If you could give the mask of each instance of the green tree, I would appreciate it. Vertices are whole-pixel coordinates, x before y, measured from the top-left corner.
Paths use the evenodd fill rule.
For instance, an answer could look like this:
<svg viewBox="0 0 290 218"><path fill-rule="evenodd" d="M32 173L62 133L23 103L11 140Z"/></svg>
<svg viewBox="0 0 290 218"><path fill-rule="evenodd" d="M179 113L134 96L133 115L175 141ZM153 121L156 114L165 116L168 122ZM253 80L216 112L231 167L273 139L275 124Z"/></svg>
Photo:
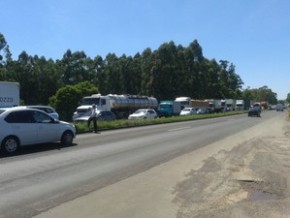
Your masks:
<svg viewBox="0 0 290 218"><path fill-rule="evenodd" d="M246 99L248 99L255 102L267 101L270 104L277 104L277 94L272 91L271 89L266 86L262 86L264 87L256 88L252 89L249 87L243 91L243 97Z"/></svg>
<svg viewBox="0 0 290 218"><path fill-rule="evenodd" d="M71 121L72 119L73 113L78 105L81 97L81 93L79 89L71 85L66 85L58 90L55 96L50 97L50 105L51 105L58 111L61 120Z"/></svg>
<svg viewBox="0 0 290 218"><path fill-rule="evenodd" d="M12 55L9 49L9 45L7 43L5 38L3 34L0 33L0 80L9 80L8 75L7 67L7 63L12 61L11 55L12 57Z"/></svg>
<svg viewBox="0 0 290 218"><path fill-rule="evenodd" d="M287 94L286 102L289 104L290 104L290 93Z"/></svg>
<svg viewBox="0 0 290 218"><path fill-rule="evenodd" d="M122 89L121 79L121 73L120 69L119 60L117 56L113 53L110 53L106 56L105 61L104 71L103 76L104 74L103 83L98 85L100 85L100 87L99 88L102 94L117 94L121 93Z"/></svg>
<svg viewBox="0 0 290 218"><path fill-rule="evenodd" d="M71 52L71 50L67 50L63 57L60 61L57 62L60 67L61 67L62 71L62 80L64 84L68 84L73 85L86 80L92 82L95 78L95 68L94 61L87 57L85 53L83 51Z"/></svg>

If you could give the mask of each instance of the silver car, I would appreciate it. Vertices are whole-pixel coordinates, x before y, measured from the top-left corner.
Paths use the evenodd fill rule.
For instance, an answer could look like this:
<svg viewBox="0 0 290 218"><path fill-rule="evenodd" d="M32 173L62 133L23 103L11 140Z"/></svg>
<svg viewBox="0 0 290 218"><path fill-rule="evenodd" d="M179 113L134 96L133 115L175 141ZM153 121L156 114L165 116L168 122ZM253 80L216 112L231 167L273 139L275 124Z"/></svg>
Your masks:
<svg viewBox="0 0 290 218"><path fill-rule="evenodd" d="M158 117L158 116L155 110L153 109L139 109L133 113L129 115L128 119L154 119Z"/></svg>

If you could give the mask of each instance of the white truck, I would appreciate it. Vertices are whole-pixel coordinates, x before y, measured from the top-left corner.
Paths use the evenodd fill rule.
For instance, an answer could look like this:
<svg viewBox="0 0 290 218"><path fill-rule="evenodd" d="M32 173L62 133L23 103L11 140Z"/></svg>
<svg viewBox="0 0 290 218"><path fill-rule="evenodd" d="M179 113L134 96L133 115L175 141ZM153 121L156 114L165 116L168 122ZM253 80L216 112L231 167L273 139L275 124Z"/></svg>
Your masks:
<svg viewBox="0 0 290 218"><path fill-rule="evenodd" d="M177 102L180 102L181 106L181 110L182 109L186 107L190 107L191 105L191 98L189 97L178 97L174 100Z"/></svg>
<svg viewBox="0 0 290 218"><path fill-rule="evenodd" d="M83 116L89 116L93 104L96 104L97 113L100 113L102 111L110 111L114 113L118 119L124 118L128 118L129 115L138 109L144 108L148 108L157 109L158 105L158 102L156 98L152 97L132 95L122 95L110 94L108 95L94 94L83 98L80 106L76 110L73 115L73 120Z"/></svg>
<svg viewBox="0 0 290 218"><path fill-rule="evenodd" d="M14 82L0 81L0 106L1 108L5 107L9 107L18 106L20 103L20 86L18 82Z"/></svg>
<svg viewBox="0 0 290 218"><path fill-rule="evenodd" d="M222 110L222 106L221 102L222 103L221 99L207 99L205 100L209 102L209 106L210 110L212 113L217 112L221 112Z"/></svg>
<svg viewBox="0 0 290 218"><path fill-rule="evenodd" d="M232 99L222 99L221 102L221 106L222 104L223 111L234 111L236 108L236 101L238 100Z"/></svg>

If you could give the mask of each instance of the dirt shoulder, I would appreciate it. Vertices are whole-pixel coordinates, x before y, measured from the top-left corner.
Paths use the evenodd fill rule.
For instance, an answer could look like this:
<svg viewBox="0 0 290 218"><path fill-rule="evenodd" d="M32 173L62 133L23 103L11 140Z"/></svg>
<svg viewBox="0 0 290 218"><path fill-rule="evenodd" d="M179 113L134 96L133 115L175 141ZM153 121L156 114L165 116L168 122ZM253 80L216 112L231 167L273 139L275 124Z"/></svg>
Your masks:
<svg viewBox="0 0 290 218"><path fill-rule="evenodd" d="M97 217L104 218L114 217L123 218L138 218L203 217L290 217L290 190L289 186L290 176L290 124L286 119L286 112L263 123L263 125L257 125L249 129L180 157L132 177L59 206L36 216L38 218L60 217L83 218Z"/></svg>

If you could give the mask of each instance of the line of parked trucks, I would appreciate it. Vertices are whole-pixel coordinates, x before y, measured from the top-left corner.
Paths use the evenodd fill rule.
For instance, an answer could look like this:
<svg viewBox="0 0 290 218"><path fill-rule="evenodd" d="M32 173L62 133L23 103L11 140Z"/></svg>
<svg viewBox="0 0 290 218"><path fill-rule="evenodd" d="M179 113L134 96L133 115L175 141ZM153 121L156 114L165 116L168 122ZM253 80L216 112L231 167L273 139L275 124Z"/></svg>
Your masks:
<svg viewBox="0 0 290 218"><path fill-rule="evenodd" d="M179 115L182 109L189 107L195 108L197 110L202 111L199 113L210 113L219 112L248 109L251 105L251 103L244 100L226 99L206 99L202 100L198 99L192 99L189 97L179 97L174 100L163 100L159 102L156 98L152 97L145 96L131 95L124 95L108 94L110 95L92 94L94 95L83 97L81 104L76 110L73 115L73 120L74 120L82 116L88 116L90 113L92 105L95 104L98 112L103 111L110 111L114 113L118 119L126 119L131 114L138 109L145 108L151 108L156 110L159 116L170 116Z"/></svg>

